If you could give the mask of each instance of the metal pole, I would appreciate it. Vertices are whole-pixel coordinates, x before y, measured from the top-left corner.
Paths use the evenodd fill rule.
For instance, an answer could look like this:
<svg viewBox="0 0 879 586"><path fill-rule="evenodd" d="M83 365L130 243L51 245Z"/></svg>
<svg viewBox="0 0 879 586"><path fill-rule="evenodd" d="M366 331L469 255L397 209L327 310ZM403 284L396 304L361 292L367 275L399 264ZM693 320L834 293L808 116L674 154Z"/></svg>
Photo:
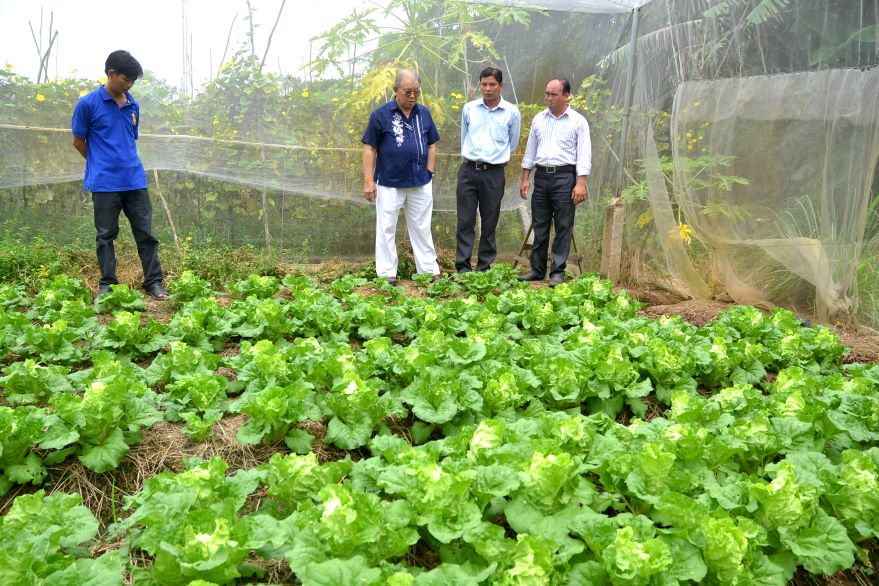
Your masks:
<svg viewBox="0 0 879 586"><path fill-rule="evenodd" d="M626 156L628 130L632 98L632 88L634 81L634 76L637 54L637 43L639 23L639 8L635 7L633 13L629 57L624 102L624 111L622 123L620 146L620 158L615 193L618 198L621 194Z"/></svg>

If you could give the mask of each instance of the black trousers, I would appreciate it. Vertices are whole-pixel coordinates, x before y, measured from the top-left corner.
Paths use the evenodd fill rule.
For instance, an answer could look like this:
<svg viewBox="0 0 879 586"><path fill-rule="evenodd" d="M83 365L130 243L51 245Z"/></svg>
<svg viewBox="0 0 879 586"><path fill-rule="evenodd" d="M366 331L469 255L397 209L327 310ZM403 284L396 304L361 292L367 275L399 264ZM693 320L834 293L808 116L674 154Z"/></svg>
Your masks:
<svg viewBox="0 0 879 586"><path fill-rule="evenodd" d="M163 275L158 256L159 240L152 234L152 207L147 188L128 191L116 192L93 192L92 196L96 234L96 254L101 273L100 285L109 285L118 283L116 275L116 260L114 242L118 237L120 212L124 212L129 221L142 265L144 276L143 287L162 281Z"/></svg>
<svg viewBox="0 0 879 586"><path fill-rule="evenodd" d="M471 260L475 236L476 215L478 210L481 221L481 229L476 270L481 271L488 270L497 256L496 241L496 229L505 188L505 167L496 167L480 170L464 163L459 169L457 180L457 191L456 268L458 272L472 271Z"/></svg>
<svg viewBox="0 0 879 586"><path fill-rule="evenodd" d="M575 205L572 199L572 193L576 180L576 172L563 172L550 174L536 170L534 177L534 189L532 195L532 221L534 237L530 257L531 269L545 277L547 269L549 238L551 223L554 223L555 235L552 245L552 258L551 275L564 275L573 232L575 213Z"/></svg>

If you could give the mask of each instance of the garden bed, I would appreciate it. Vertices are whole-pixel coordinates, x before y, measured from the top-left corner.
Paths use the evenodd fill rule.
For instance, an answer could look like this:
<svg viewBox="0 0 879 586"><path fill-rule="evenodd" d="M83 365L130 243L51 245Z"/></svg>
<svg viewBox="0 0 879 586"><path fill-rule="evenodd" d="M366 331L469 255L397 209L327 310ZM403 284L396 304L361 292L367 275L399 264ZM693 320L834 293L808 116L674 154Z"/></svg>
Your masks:
<svg viewBox="0 0 879 586"><path fill-rule="evenodd" d="M169 284L177 299L159 303L123 286L92 308L81 282L57 276L35 297L3 289L2 415L28 419L32 442L3 452L7 491L0 501L4 536L20 566L61 579L103 576L103 583L149 577L164 583L206 576L218 583L245 583L250 575L288 584L295 575L309 583L391 580L420 583L515 580L533 575L582 583L648 583L661 577L719 582L759 575L769 583L865 584L872 580L873 537L864 534L879 512L852 481L855 473L877 476L869 455L879 432L853 405L876 394L876 367L843 364L877 356L870 333L838 330L860 344L848 355L827 328L806 326L794 315L692 300L638 307L632 297L589 275L557 288L519 284L509 266L494 271L435 283L419 278L395 288L354 274L317 286L306 277L249 277L212 296L208 283L189 273ZM65 546L51 552L52 568L26 557L40 524L23 520L28 511L95 528L62 538L64 543L87 545L91 553ZM59 500L76 492L86 506Z"/></svg>

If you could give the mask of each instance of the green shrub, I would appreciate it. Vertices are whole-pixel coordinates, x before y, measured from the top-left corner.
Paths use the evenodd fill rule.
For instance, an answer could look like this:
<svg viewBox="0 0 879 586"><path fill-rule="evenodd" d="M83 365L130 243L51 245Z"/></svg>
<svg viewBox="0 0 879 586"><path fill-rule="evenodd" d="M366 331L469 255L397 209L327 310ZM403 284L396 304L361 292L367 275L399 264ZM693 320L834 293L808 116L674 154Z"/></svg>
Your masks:
<svg viewBox="0 0 879 586"><path fill-rule="evenodd" d="M19 284L25 285L31 292L36 291L45 280L61 274L78 272L71 262L71 255L69 249L40 240L25 242L10 240L1 240L0 245L0 283Z"/></svg>

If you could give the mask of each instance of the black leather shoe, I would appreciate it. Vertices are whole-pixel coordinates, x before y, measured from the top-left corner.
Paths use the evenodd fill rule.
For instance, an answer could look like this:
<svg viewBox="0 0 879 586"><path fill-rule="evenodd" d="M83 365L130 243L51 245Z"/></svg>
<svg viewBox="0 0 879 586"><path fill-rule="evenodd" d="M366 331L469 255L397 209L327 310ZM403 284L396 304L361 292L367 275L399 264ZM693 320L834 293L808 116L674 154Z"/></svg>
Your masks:
<svg viewBox="0 0 879 586"><path fill-rule="evenodd" d="M554 287L561 284L565 282L565 276L562 274L557 274L555 275L551 275L549 285L549 287Z"/></svg>
<svg viewBox="0 0 879 586"><path fill-rule="evenodd" d="M163 301L169 296L169 292L167 290L160 282L154 282L144 287L144 288L148 295L157 300Z"/></svg>
<svg viewBox="0 0 879 586"><path fill-rule="evenodd" d="M105 294L110 292L110 285L99 285L99 288L94 297L94 299L96 299L101 296Z"/></svg>
<svg viewBox="0 0 879 586"><path fill-rule="evenodd" d="M518 279L520 281L541 281L544 279L544 275L542 275L533 270L529 270L529 271L519 276Z"/></svg>

